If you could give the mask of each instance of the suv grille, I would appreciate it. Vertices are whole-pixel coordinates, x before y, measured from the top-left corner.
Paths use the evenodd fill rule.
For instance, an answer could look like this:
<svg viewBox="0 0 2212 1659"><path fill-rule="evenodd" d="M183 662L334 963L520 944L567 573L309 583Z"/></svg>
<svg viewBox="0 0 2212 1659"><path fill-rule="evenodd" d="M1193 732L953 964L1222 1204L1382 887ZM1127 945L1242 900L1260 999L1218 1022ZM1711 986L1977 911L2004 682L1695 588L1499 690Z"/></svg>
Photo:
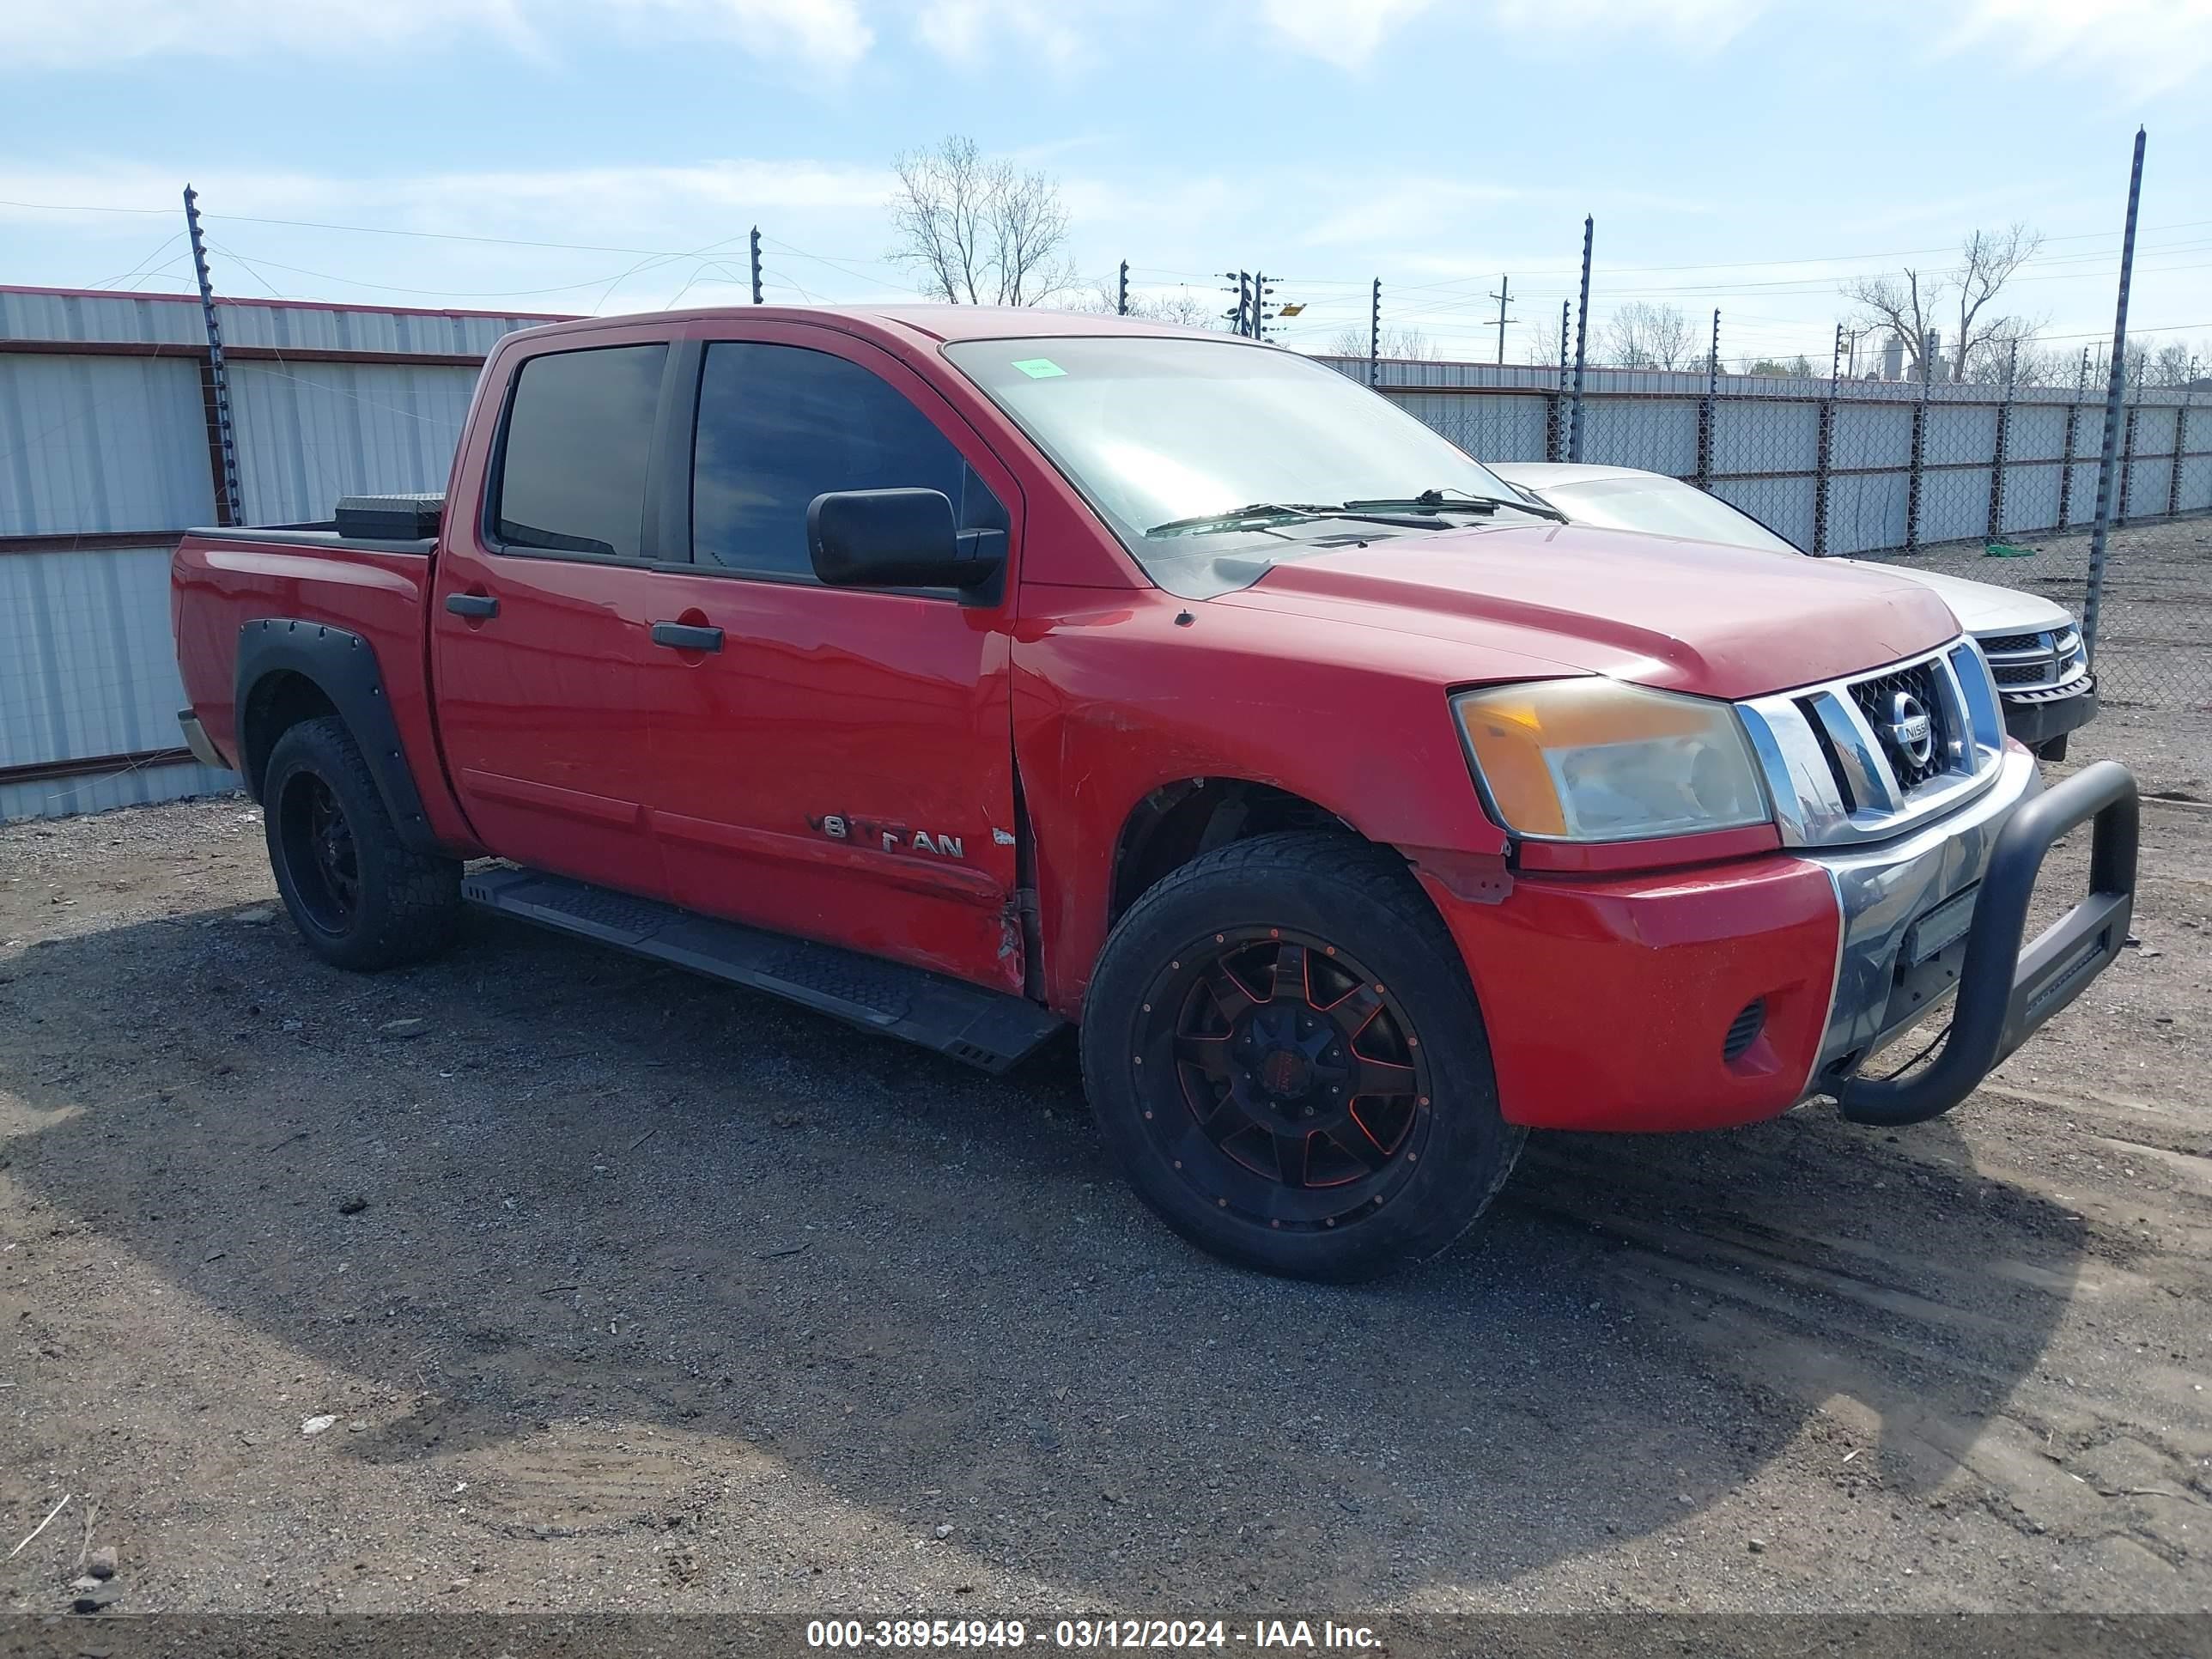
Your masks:
<svg viewBox="0 0 2212 1659"><path fill-rule="evenodd" d="M2040 632L1977 637L1999 686L2008 690L2041 690L2071 683L2086 676L2087 667L2078 630L2069 623L2063 628Z"/></svg>
<svg viewBox="0 0 2212 1659"><path fill-rule="evenodd" d="M1880 743L1900 789L1909 791L1946 769L1950 757L1950 738L1944 702L1940 694L1933 664L1924 663L1855 683L1850 688L1851 696Z"/></svg>

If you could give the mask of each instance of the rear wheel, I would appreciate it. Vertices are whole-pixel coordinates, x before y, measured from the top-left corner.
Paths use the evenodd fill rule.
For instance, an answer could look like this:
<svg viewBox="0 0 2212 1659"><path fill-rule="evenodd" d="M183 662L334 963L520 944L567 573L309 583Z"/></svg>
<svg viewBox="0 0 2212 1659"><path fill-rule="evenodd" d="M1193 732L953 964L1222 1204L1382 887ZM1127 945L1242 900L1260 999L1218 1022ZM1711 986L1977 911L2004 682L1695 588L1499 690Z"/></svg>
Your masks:
<svg viewBox="0 0 2212 1659"><path fill-rule="evenodd" d="M325 717L295 724L283 733L271 751L262 792L264 824L273 873L289 912L307 946L333 964L362 971L381 969L434 956L452 942L461 907L459 861L412 850L402 842L357 745L341 720Z"/></svg>
<svg viewBox="0 0 2212 1659"><path fill-rule="evenodd" d="M1083 1029L1085 1080L1103 1133L1141 1196L1176 1231L1212 1253L1268 1272L1338 1281L1368 1277L1444 1249L1480 1214L1513 1167L1524 1133L1501 1120L1480 1015L1455 946L1432 908L1395 855L1340 834L1297 833L1258 837L1195 860L1145 895L1113 932L1087 999Z"/></svg>

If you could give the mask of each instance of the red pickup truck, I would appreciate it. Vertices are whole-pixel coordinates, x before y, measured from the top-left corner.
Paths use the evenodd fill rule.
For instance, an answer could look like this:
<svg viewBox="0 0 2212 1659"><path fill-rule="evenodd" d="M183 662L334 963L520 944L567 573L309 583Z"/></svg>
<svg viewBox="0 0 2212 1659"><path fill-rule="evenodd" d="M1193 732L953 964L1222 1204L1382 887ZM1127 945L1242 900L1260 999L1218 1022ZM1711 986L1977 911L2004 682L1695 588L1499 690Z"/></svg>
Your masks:
<svg viewBox="0 0 2212 1659"><path fill-rule="evenodd" d="M1936 594L1899 576L1686 544L1662 562L1621 532L1567 526L1378 396L1283 349L1108 318L955 307L714 310L564 324L507 335L489 357L444 496L343 503L333 526L194 532L174 555L174 624L195 750L240 770L264 807L275 878L306 944L332 963L374 969L428 956L471 903L765 990L997 1071L1078 1023L1085 1085L1107 1143L1158 1214L1200 1246L1265 1270L1346 1279L1441 1249L1490 1203L1531 1127L1647 1132L1744 1123L1825 1094L1859 1121L1905 1123L1944 1111L2115 957L2127 933L2136 862L2134 781L2107 762L2043 789L2032 757L2006 738L1990 670ZM2048 846L2094 820L2089 891L2023 950L2029 894ZM1931 1065L1877 1078L1869 1057L1947 1003L1952 1023Z"/></svg>

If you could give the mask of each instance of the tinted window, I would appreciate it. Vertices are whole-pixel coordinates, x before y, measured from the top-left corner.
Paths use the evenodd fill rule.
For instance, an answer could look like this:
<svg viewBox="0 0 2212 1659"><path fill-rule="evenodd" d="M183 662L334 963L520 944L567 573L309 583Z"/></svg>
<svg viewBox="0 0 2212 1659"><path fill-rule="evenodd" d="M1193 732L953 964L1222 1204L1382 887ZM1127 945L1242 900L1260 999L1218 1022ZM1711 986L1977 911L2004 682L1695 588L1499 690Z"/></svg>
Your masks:
<svg viewBox="0 0 2212 1659"><path fill-rule="evenodd" d="M948 495L962 529L1006 528L1003 509L950 442L903 395L860 365L823 352L780 345L720 342L706 348L697 427L693 503L694 556L697 562L772 574L811 575L805 521L813 497L831 491L887 488L929 488Z"/></svg>
<svg viewBox="0 0 2212 1659"><path fill-rule="evenodd" d="M519 375L508 415L495 523L497 539L538 548L637 557L640 550L647 464L667 345L655 343L548 355L528 359Z"/></svg>

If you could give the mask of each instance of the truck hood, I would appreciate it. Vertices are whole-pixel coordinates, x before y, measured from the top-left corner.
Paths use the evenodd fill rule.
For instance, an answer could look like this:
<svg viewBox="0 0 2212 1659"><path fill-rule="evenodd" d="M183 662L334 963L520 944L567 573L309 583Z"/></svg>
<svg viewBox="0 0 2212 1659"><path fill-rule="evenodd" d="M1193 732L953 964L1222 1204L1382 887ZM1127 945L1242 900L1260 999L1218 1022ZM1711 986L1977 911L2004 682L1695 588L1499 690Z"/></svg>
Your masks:
<svg viewBox="0 0 2212 1659"><path fill-rule="evenodd" d="M1927 583L1881 567L1778 558L1771 553L1682 540L1663 558L1653 558L1650 537L1581 526L1486 526L1384 540L1284 562L1218 603L1390 630L1467 646L1466 681L1525 677L1534 663L1699 695L1737 700L1859 672L1941 646L1961 629Z"/></svg>
<svg viewBox="0 0 2212 1659"><path fill-rule="evenodd" d="M1849 560L1829 561L1862 569L1887 569L1927 586L1942 597L1966 632L1977 635L2009 635L2069 627L2075 619L2060 605L2043 597L1965 578Z"/></svg>

